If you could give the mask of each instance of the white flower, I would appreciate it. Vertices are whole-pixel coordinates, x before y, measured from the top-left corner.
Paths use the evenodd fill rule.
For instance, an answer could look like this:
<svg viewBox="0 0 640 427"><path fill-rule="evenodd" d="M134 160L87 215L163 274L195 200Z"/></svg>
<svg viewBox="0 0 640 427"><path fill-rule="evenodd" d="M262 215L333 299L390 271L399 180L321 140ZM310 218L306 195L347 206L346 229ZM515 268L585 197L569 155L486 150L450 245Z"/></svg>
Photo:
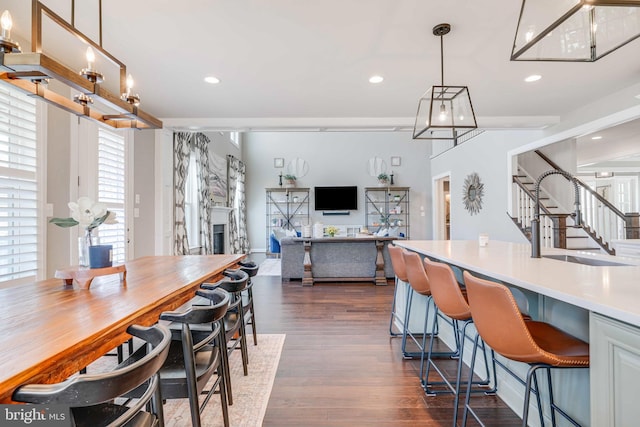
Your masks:
<svg viewBox="0 0 640 427"><path fill-rule="evenodd" d="M80 197L77 202L71 202L67 204L71 210L71 217L78 222L81 227L86 228L92 224L94 220L99 218L105 215L107 211L106 206L102 203L96 203L88 197Z"/></svg>
<svg viewBox="0 0 640 427"><path fill-rule="evenodd" d="M109 212L109 214L108 216L104 222L104 224L117 224L118 222L118 220L116 218L116 212L111 211L107 211Z"/></svg>

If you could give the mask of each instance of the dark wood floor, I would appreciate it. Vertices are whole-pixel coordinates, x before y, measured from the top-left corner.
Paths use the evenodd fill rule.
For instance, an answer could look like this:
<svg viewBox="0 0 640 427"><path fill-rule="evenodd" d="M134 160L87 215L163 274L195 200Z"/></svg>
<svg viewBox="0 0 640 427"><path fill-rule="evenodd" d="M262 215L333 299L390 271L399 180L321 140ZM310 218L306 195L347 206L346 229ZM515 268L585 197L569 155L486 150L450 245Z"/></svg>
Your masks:
<svg viewBox="0 0 640 427"><path fill-rule="evenodd" d="M302 287L299 282L281 283L280 278L271 276L256 276L254 290L256 308L257 328L259 333L286 333L286 338L263 426L448 426L452 424L453 398L449 395L425 396L418 379L419 363L401 358L399 338L390 338L388 332L389 316L394 286L376 286L366 283L319 284L313 287ZM484 396L473 399L482 409L483 420L488 425L519 425L520 421L497 397Z"/></svg>

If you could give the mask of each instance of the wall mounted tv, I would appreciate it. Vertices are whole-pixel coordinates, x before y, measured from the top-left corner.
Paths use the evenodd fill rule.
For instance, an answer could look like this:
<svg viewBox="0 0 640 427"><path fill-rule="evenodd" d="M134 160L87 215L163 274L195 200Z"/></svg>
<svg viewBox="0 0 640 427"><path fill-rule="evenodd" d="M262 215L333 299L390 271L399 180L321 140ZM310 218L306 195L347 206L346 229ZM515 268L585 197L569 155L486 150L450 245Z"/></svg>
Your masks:
<svg viewBox="0 0 640 427"><path fill-rule="evenodd" d="M315 210L322 211L353 210L357 210L358 201L357 190L357 186L333 186L329 187L314 187L315 201Z"/></svg>

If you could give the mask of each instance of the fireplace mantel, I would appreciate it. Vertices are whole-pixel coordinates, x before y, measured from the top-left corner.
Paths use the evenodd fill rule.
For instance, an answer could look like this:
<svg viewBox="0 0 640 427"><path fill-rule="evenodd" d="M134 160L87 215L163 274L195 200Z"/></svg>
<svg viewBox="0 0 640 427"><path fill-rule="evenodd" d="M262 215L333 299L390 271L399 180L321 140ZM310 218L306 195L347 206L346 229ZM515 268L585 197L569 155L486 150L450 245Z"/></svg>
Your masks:
<svg viewBox="0 0 640 427"><path fill-rule="evenodd" d="M219 206L212 206L211 209L211 218L212 226L217 225L224 225L224 253L229 253L230 248L229 235L229 217L230 213L233 209L229 207Z"/></svg>

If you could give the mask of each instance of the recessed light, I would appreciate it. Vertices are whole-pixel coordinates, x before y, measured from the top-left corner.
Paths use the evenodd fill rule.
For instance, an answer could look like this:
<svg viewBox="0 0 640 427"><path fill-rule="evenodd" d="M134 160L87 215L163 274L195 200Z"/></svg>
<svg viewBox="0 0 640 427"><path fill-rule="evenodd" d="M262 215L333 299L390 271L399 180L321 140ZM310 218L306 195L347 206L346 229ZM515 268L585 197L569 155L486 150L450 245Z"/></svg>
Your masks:
<svg viewBox="0 0 640 427"><path fill-rule="evenodd" d="M204 81L211 84L216 84L220 83L220 80L214 76L208 76L204 78Z"/></svg>
<svg viewBox="0 0 640 427"><path fill-rule="evenodd" d="M599 136L594 136L590 139L595 140L599 140L603 138L604 137L597 135Z"/></svg>
<svg viewBox="0 0 640 427"><path fill-rule="evenodd" d="M524 79L525 82L534 82L539 80L543 77L540 75L535 74L529 76Z"/></svg>
<svg viewBox="0 0 640 427"><path fill-rule="evenodd" d="M369 82L375 84L381 83L384 79L382 76L378 75L374 75L369 78Z"/></svg>

